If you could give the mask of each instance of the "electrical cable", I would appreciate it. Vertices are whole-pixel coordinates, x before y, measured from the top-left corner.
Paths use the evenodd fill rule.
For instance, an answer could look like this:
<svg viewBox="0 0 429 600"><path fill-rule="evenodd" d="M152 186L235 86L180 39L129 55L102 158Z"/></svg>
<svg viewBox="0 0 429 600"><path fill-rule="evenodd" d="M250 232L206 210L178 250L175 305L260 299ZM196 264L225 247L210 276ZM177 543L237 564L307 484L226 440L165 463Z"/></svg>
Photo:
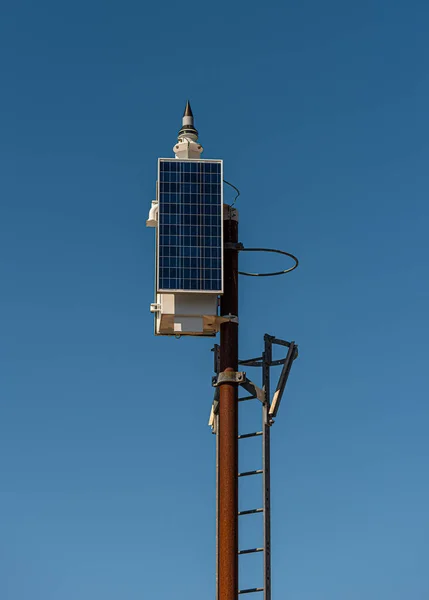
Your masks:
<svg viewBox="0 0 429 600"><path fill-rule="evenodd" d="M231 208L234 206L237 200L240 195L240 192L238 188L229 182L225 180L223 180L223 182L234 189L237 193L231 205L230 204Z"/></svg>

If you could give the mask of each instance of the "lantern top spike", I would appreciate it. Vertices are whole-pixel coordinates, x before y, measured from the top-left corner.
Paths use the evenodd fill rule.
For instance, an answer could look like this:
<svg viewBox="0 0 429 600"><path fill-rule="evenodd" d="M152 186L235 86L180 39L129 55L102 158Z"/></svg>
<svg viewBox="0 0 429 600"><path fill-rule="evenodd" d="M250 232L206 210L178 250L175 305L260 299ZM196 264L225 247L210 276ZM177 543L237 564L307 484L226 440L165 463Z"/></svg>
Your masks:
<svg viewBox="0 0 429 600"><path fill-rule="evenodd" d="M183 116L184 117L193 117L193 113L191 108L189 100L187 100L187 102Z"/></svg>
<svg viewBox="0 0 429 600"><path fill-rule="evenodd" d="M178 142L173 148L176 158L185 159L199 159L204 148L198 143L198 132L194 125L194 118L189 99L187 101L182 119L182 126L178 134Z"/></svg>

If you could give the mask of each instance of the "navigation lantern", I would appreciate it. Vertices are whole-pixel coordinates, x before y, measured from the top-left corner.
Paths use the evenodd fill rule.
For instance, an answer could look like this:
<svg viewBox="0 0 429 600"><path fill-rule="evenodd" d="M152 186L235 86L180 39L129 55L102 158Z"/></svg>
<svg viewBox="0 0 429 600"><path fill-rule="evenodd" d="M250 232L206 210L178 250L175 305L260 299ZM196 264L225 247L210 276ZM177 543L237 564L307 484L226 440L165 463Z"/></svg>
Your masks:
<svg viewBox="0 0 429 600"><path fill-rule="evenodd" d="M151 205L147 226L156 228L156 298L150 309L155 315L155 335L176 335L215 336L222 320L218 316L218 300L223 291L223 164L221 160L204 160L199 157L203 149L197 142L197 134L193 124L193 117L188 104L183 118L184 124L179 133L178 144L174 147L176 159L161 158L158 163L157 199Z"/></svg>

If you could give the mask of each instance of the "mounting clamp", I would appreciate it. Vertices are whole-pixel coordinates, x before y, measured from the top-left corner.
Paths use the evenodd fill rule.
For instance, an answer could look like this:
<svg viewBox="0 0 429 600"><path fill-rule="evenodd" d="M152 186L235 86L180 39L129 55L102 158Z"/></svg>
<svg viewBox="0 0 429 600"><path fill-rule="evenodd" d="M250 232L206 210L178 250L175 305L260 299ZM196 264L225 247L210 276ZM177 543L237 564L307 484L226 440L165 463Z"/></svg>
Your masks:
<svg viewBox="0 0 429 600"><path fill-rule="evenodd" d="M230 314L227 315L217 316L216 315L215 320L216 324L220 327L221 324L229 322L238 324L239 320L237 316Z"/></svg>
<svg viewBox="0 0 429 600"><path fill-rule="evenodd" d="M216 424L215 415L217 415L219 411L220 391L220 385L227 383L237 383L253 396L263 403L266 401L266 395L264 389L261 389L248 379L245 372L224 371L212 377L212 386L215 388L214 397L211 409L208 425L212 428L212 432L216 434Z"/></svg>
<svg viewBox="0 0 429 600"><path fill-rule="evenodd" d="M243 384L246 380L246 372L225 371L220 373L212 378L212 382L213 388L223 384L228 383L232 383Z"/></svg>
<svg viewBox="0 0 429 600"><path fill-rule="evenodd" d="M260 388L247 378L246 373L244 372L224 371L215 376L212 377L212 386L216 388L215 395L215 401L218 401L219 397L217 393L219 386L225 383L237 383L247 391L263 403L264 403L266 399L264 390Z"/></svg>
<svg viewBox="0 0 429 600"><path fill-rule="evenodd" d="M224 249L227 250L235 250L239 251L244 249L244 245L240 242L234 243L236 242L225 242L224 245Z"/></svg>

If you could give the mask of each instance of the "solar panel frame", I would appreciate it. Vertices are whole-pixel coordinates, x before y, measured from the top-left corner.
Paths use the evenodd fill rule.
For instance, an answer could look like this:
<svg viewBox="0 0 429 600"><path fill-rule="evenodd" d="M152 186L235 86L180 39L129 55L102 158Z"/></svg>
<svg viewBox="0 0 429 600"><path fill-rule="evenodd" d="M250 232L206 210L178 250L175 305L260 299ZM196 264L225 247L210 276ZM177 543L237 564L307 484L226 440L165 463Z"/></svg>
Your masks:
<svg viewBox="0 0 429 600"><path fill-rule="evenodd" d="M159 158L158 163L158 184L157 188L158 208L158 223L156 239L156 289L158 293L223 294L224 286L223 241L224 237L223 224L223 161L218 159L185 159ZM171 179L165 182L167 166L161 171L162 163L168 163L178 168L171 171ZM165 256L166 251L172 252L175 247L176 256ZM178 274L167 279L165 272ZM217 165L212 173L207 165ZM174 210L167 220L167 210ZM187 176L192 171L197 177ZM167 232L174 231L174 235L167 234ZM174 285L165 284L172 281ZM162 182L161 173L164 173Z"/></svg>

